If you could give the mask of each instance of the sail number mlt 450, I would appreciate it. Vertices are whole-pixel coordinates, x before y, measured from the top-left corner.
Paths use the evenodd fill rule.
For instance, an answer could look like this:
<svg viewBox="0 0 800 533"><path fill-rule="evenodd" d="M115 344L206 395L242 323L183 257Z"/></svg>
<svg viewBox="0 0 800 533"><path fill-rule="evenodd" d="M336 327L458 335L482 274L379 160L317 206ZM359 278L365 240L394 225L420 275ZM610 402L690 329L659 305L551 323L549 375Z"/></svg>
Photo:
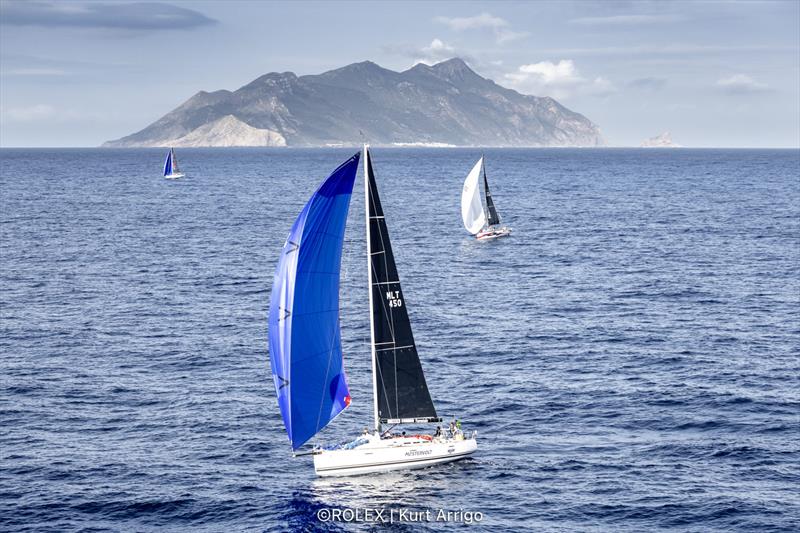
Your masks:
<svg viewBox="0 0 800 533"><path fill-rule="evenodd" d="M386 299L390 308L398 307L402 307L402 300L400 297L400 291L386 291L385 296L386 294Z"/></svg>

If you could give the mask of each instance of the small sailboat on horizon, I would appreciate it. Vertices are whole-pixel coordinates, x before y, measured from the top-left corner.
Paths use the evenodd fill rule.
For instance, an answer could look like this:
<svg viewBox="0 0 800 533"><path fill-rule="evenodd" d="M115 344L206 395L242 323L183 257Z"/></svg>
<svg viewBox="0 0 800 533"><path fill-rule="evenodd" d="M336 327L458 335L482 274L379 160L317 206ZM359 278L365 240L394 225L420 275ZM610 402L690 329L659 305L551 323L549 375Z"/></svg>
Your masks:
<svg viewBox="0 0 800 533"><path fill-rule="evenodd" d="M366 232L374 425L348 444L310 450L318 476L343 476L419 468L459 460L473 453L477 448L476 434L462 432L458 423L451 422L449 431L438 428L434 434L389 434L397 424L440 423L429 392L413 336L367 145L362 154L356 153L332 173L312 196L297 218L284 245L273 283L269 322L269 343L271 367L281 413L293 452L297 451L351 404L351 398L343 365L339 313L339 290L340 266L347 215L360 158L364 168ZM383 425L390 425L389 431L383 431Z"/></svg>
<svg viewBox="0 0 800 533"><path fill-rule="evenodd" d="M462 218L465 228L470 234L475 235L476 240L487 240L511 235L511 228L500 225L501 221L494 204L488 184L484 163L484 157L482 156L467 176L464 183L461 200ZM479 183L481 176L483 180L485 203L481 198Z"/></svg>
<svg viewBox="0 0 800 533"><path fill-rule="evenodd" d="M175 154L173 148L170 148L166 156L163 169L163 177L167 179L175 179L185 177L185 173L180 172Z"/></svg>

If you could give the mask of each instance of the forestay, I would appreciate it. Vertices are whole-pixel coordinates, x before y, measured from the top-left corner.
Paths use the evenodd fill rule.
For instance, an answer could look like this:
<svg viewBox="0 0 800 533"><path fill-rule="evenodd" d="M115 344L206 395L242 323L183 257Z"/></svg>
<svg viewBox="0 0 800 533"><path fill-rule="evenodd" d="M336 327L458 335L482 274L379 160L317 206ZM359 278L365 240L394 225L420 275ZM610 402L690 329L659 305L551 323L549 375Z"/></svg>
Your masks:
<svg viewBox="0 0 800 533"><path fill-rule="evenodd" d="M269 342L271 366L282 417L293 449L297 449L323 428L351 402L343 366L339 314L340 267L344 234L350 200L360 157L358 152L335 170L313 195L294 222L281 254L273 282L269 321Z"/></svg>

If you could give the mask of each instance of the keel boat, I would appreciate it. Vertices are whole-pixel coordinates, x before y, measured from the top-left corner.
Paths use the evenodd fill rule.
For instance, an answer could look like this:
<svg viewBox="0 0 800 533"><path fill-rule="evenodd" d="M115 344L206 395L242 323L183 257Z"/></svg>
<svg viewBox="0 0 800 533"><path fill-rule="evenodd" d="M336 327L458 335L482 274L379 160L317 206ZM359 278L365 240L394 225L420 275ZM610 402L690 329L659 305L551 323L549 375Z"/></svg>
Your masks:
<svg viewBox="0 0 800 533"><path fill-rule="evenodd" d="M173 148L171 148L167 154L164 164L163 173L164 178L171 179L175 179L185 177L184 173L180 172L175 154Z"/></svg>
<svg viewBox="0 0 800 533"><path fill-rule="evenodd" d="M462 211L462 220L467 231L475 236L476 240L487 240L511 235L511 228L502 225L490 192L484 164L484 157L481 157L467 176L463 186L461 203ZM479 181L482 176L485 203L481 200Z"/></svg>
<svg viewBox="0 0 800 533"><path fill-rule="evenodd" d="M312 196L295 221L283 248L273 283L269 322L270 361L281 414L293 451L298 450L350 405L351 398L343 364L339 315L339 289L340 265L348 210L359 162L364 165L365 207L373 403L373 424L362 435L343 445L313 448L308 454L312 455L316 473L320 476L346 476L418 468L459 460L472 454L477 448L476 433L464 433L455 421L444 431L439 427L435 433L411 435L392 433L394 427L401 424L441 423L429 392L413 336L368 148L364 146L363 154L357 152L332 173Z"/></svg>

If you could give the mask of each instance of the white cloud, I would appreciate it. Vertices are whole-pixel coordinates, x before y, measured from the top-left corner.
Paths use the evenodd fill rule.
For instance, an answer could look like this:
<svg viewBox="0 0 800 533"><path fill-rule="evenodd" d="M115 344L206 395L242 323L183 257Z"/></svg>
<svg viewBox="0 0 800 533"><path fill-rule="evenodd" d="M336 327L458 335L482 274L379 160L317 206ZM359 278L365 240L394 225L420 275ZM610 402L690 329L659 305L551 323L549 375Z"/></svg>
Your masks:
<svg viewBox="0 0 800 533"><path fill-rule="evenodd" d="M486 65L464 50L449 43L439 38L434 38L429 44L422 46L417 46L409 44L395 44L382 46L382 51L387 54L401 56L412 60L411 66L421 63L428 65L432 65L456 57L460 58L466 62L472 67L479 66L491 66L487 63Z"/></svg>
<svg viewBox="0 0 800 533"><path fill-rule="evenodd" d="M51 119L55 116L56 111L52 106L44 104L37 104L32 106L8 108L3 109L2 115L14 121L21 122L28 122Z"/></svg>
<svg viewBox="0 0 800 533"><path fill-rule="evenodd" d="M602 76L591 79L584 78L579 72L572 59L562 59L556 63L545 61L520 66L517 71L504 75L510 85L523 92L530 93L540 96L551 96L558 99L566 99L576 94L589 94L597 96L604 96L617 91L610 81Z"/></svg>
<svg viewBox="0 0 800 533"><path fill-rule="evenodd" d="M496 28L509 26L508 21L499 17L492 16L491 14L485 12L478 15L470 17L455 17L453 18L440 16L435 18L436 21L445 24L454 30L459 31L480 28Z"/></svg>
<svg viewBox="0 0 800 533"><path fill-rule="evenodd" d="M437 38L434 38L428 46L422 48L422 51L429 54L451 54L455 52L455 48L448 44Z"/></svg>
<svg viewBox="0 0 800 533"><path fill-rule="evenodd" d="M607 79L601 76L594 78L588 88L588 92L596 96L606 96L616 92L617 90L615 86Z"/></svg>
<svg viewBox="0 0 800 533"><path fill-rule="evenodd" d="M16 69L11 69L3 72L4 75L9 76L62 76L67 74L64 70L55 68L18 68Z"/></svg>
<svg viewBox="0 0 800 533"><path fill-rule="evenodd" d="M21 123L37 122L58 123L88 121L93 123L102 122L112 122L118 119L117 113L110 111L84 110L57 108L48 104L40 103L35 105L8 107L0 107L0 120Z"/></svg>
<svg viewBox="0 0 800 533"><path fill-rule="evenodd" d="M454 47L435 37L429 45L413 51L414 57L414 64L421 63L431 65L458 55Z"/></svg>
<svg viewBox="0 0 800 533"><path fill-rule="evenodd" d="M687 59L686 55L726 55L759 52L770 53L796 53L798 48L794 46L750 45L706 45L684 44L673 44L669 45L644 45L593 47L583 48L544 48L537 51L542 54L553 55L591 56L679 56L682 61Z"/></svg>
<svg viewBox="0 0 800 533"><path fill-rule="evenodd" d="M717 87L731 93L747 93L762 92L769 89L768 85L758 82L748 75L739 73L726 78L719 79L716 83Z"/></svg>
<svg viewBox="0 0 800 533"><path fill-rule="evenodd" d="M614 15L616 16L592 17L583 17L569 20L569 23L574 24L588 26L605 26L609 25L614 26L637 25L672 22L681 20L681 17L674 15Z"/></svg>
<svg viewBox="0 0 800 533"><path fill-rule="evenodd" d="M549 61L543 61L538 63L519 66L518 73L510 76L521 80L528 79L532 77L544 84L570 84L579 79L573 60L561 60L557 63L553 63Z"/></svg>
<svg viewBox="0 0 800 533"><path fill-rule="evenodd" d="M445 17L441 16L434 18L435 21L446 25L451 29L455 31L462 31L476 29L490 29L494 34L497 43L504 44L524 37L530 34L526 32L521 32L513 31L509 22L502 18L494 16L485 12L478 15L470 17Z"/></svg>
<svg viewBox="0 0 800 533"><path fill-rule="evenodd" d="M508 42L514 41L528 36L530 34L527 32L516 32L511 30L507 28L501 28L495 32L496 40L498 44L504 44Z"/></svg>

